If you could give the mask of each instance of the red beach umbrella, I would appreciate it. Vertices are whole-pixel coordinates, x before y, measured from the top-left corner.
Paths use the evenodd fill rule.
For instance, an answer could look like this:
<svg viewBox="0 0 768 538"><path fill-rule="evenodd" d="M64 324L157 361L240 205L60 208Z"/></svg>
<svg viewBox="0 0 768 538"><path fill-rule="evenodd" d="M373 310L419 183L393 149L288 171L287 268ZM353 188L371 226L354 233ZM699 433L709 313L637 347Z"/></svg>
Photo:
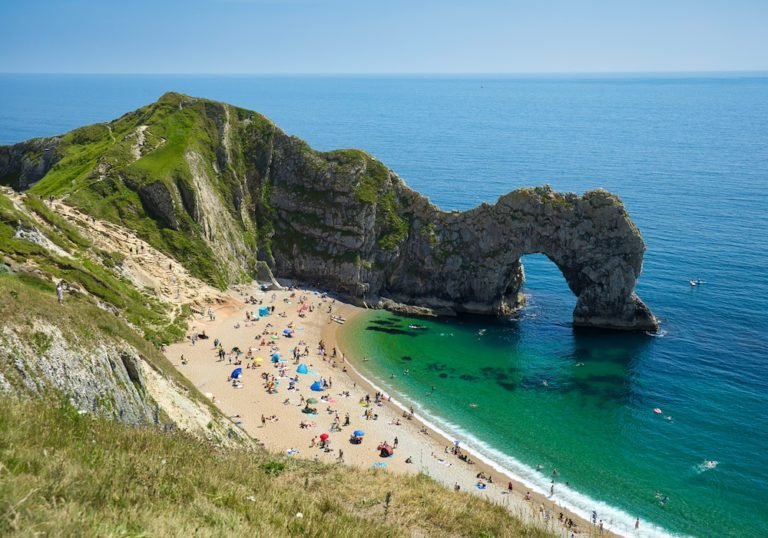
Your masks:
<svg viewBox="0 0 768 538"><path fill-rule="evenodd" d="M324 441L329 439L329 434L325 433L324 433L319 436L320 440L322 440Z"/></svg>

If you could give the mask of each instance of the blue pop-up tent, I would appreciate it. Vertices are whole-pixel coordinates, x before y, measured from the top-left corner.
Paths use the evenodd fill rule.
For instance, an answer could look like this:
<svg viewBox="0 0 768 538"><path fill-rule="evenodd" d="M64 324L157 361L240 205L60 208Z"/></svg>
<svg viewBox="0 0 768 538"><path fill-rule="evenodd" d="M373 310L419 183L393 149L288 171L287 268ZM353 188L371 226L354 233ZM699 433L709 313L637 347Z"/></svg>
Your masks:
<svg viewBox="0 0 768 538"><path fill-rule="evenodd" d="M310 387L312 391L321 392L323 389L321 381L315 381Z"/></svg>
<svg viewBox="0 0 768 538"><path fill-rule="evenodd" d="M242 368L237 368L233 370L230 377L233 379L239 379L242 375Z"/></svg>
<svg viewBox="0 0 768 538"><path fill-rule="evenodd" d="M260 309L258 310L259 314L261 317L269 315L269 307L263 306L258 308Z"/></svg>
<svg viewBox="0 0 768 538"><path fill-rule="evenodd" d="M281 358L279 354L276 353L272 355L271 360L272 363L276 363L280 362Z"/></svg>
<svg viewBox="0 0 768 538"><path fill-rule="evenodd" d="M298 367L297 369L297 373L302 374L308 374L309 371L307 366L305 363L301 363Z"/></svg>

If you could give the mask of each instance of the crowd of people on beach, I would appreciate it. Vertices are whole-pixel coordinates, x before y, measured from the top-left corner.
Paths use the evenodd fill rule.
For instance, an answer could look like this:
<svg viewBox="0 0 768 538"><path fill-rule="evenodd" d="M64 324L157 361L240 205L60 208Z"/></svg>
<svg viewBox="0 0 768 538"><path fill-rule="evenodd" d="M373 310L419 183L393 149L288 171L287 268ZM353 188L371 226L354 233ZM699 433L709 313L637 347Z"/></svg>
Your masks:
<svg viewBox="0 0 768 538"><path fill-rule="evenodd" d="M342 372L348 372L344 355L335 347L328 348L321 338L314 346L305 339L289 340L304 330L293 322L279 323L274 318L286 313L276 306L277 296L273 293L269 299L249 295L244 302L259 307L259 312L245 311L244 327L257 329L251 337L254 343L243 351L237 344L228 349L220 337L213 338L213 360L237 367L227 378L233 389L242 389L244 385L241 364L247 370L258 370L262 388L267 395L286 394L282 402L286 406L298 405L302 418L297 421L299 430L319 430L321 404L325 406L324 413L328 416L327 431L312 436L307 448L318 451L315 456L328 454L334 456L337 462L345 462L343 448L332 447L330 434L349 431L348 443L364 450L375 450L374 466L385 466L386 459L395 458L400 444L398 436L394 435L392 440L384 439L366 449L364 432L358 428L368 421L378 421L383 407L391 402L391 397L378 390L373 394L364 393L359 397L360 413L357 417L333 408L337 398L351 398L350 390L342 390L336 396L332 396L333 379L312 371L314 358L334 368L342 366ZM286 309L297 299L296 313L300 318L324 310L333 316L333 303L325 294L315 294L313 298L303 294L299 296L292 290L291 294L283 299ZM457 439L452 446L446 446L442 455L431 452L436 463L449 467L455 464L450 460L454 458L458 464L472 466L476 463ZM493 488L504 494L514 494L514 484L510 481L506 486L496 487L493 477L483 470L475 473L474 487L483 492ZM412 406L391 418L387 425L397 427L415 418L415 412ZM572 533L578 530L573 520L560 512L557 521ZM205 331L194 331L189 338L191 345L210 338ZM277 414L266 415L261 413L261 427L266 428L268 423L279 422ZM534 514L547 520L554 519L553 513L542 506ZM397 458L408 465L413 464L413 456L407 453ZM420 424L418 431L428 437L431 430ZM301 450L291 447L285 452L290 455L299 455ZM523 497L526 502L532 503L531 491L527 491ZM208 320L213 321L216 316L208 312ZM549 495L554 495L554 478ZM181 354L182 365L189 361ZM241 330L240 320L233 327ZM458 492L461 488L457 481L455 488ZM288 369L292 367L297 367L295 373ZM270 304L263 310L267 299ZM328 309L320 308L324 302Z"/></svg>

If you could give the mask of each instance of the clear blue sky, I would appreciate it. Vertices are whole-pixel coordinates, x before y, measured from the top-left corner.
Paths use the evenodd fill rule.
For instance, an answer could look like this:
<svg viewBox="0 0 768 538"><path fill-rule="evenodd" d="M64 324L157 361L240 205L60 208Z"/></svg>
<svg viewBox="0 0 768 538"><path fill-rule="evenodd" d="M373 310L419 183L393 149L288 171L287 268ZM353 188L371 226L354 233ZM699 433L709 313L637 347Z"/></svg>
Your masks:
<svg viewBox="0 0 768 538"><path fill-rule="evenodd" d="M75 73L471 73L708 71L768 70L768 0L283 0L0 0L0 72Z"/></svg>

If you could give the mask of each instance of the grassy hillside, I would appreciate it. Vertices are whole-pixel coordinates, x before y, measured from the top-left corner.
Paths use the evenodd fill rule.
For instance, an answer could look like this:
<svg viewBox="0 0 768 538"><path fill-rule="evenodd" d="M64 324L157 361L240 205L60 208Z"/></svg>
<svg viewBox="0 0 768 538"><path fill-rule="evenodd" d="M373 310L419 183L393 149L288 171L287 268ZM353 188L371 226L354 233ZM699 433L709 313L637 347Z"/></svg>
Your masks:
<svg viewBox="0 0 768 538"><path fill-rule="evenodd" d="M171 342L183 338L186 322L183 316L173 316L167 306L148 294L138 290L129 283L121 279L113 269L120 261L122 254L118 252L94 251L88 242L74 226L48 208L44 203L34 196L28 196L24 202L28 212L21 211L14 207L9 198L0 193L0 259L34 267L34 274L25 273L23 277L31 289L45 291L53 295L55 281L64 279L75 289L81 290L91 298L90 302L99 301L110 306L123 318L139 330L142 336L154 343ZM34 232L50 240L59 251L18 236L19 229ZM33 220L31 214L37 214L43 222Z"/></svg>
<svg viewBox="0 0 768 538"><path fill-rule="evenodd" d="M367 471L290 459L260 451L220 450L183 433L165 434L153 429L134 429L79 413L67 404L20 403L0 399L0 536L56 535L123 536L350 536L546 536L542 531L526 527L499 507L464 493L453 493L425 476L404 477L373 470Z"/></svg>

